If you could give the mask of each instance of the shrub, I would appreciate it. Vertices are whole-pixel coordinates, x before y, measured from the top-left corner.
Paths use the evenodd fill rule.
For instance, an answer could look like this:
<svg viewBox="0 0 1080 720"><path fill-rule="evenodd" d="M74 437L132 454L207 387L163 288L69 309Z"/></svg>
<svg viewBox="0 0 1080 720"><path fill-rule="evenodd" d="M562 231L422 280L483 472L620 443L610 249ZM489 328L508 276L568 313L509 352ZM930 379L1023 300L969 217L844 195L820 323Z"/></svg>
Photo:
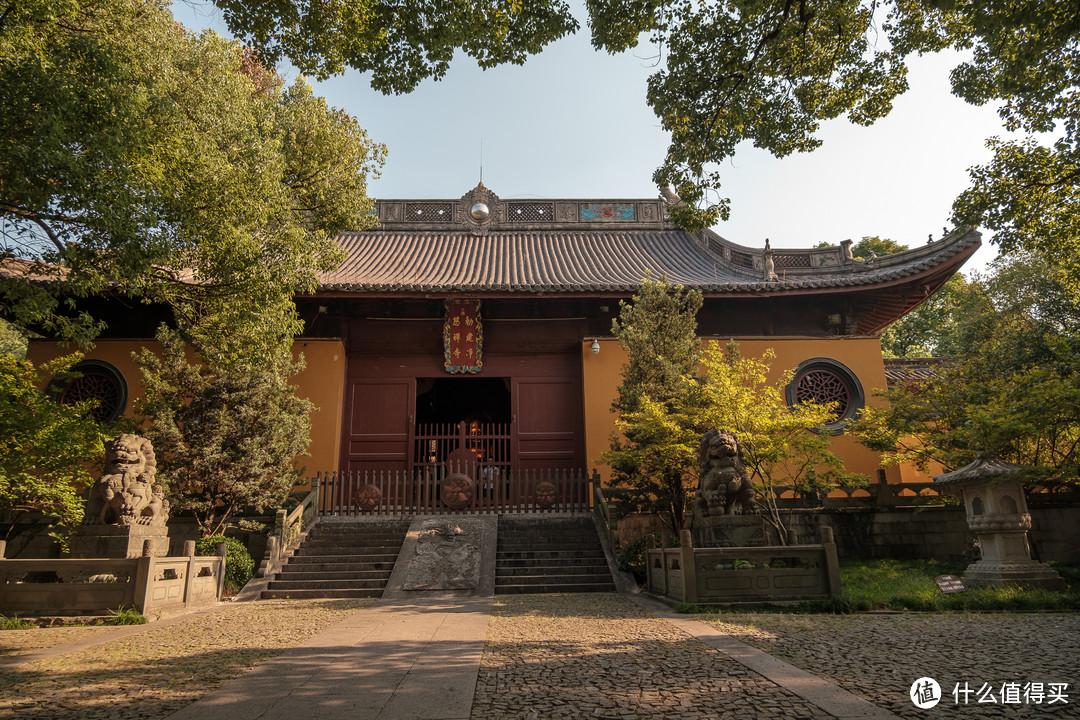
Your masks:
<svg viewBox="0 0 1080 720"><path fill-rule="evenodd" d="M226 556L225 589L228 594L234 594L240 591L252 577L254 572L254 563L252 557L243 543L236 539L219 535L199 539L196 544L196 554L201 555L217 555L217 545L224 541L226 545Z"/></svg>
<svg viewBox="0 0 1080 720"><path fill-rule="evenodd" d="M109 610L109 617L102 622L106 625L134 625L145 624L148 622L147 618L134 608L118 608L114 610Z"/></svg>
<svg viewBox="0 0 1080 720"><path fill-rule="evenodd" d="M645 583L647 576L647 535L636 538L625 546L618 552L617 559L618 570L631 572L637 582L640 586Z"/></svg>
<svg viewBox="0 0 1080 720"><path fill-rule="evenodd" d="M29 629L35 627L33 623L19 618L15 615L10 616L0 615L0 630Z"/></svg>

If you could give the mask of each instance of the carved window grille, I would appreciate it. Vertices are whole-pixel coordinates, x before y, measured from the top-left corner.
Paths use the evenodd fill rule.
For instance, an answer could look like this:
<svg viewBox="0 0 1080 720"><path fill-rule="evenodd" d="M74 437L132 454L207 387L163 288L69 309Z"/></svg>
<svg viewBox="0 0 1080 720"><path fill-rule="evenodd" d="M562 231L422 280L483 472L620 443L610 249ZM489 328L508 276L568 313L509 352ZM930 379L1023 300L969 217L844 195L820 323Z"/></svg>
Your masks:
<svg viewBox="0 0 1080 720"><path fill-rule="evenodd" d="M72 405L82 402L91 401L95 403L90 413L100 425L114 421L124 412L127 401L127 386L121 373L111 364L96 360L88 360L76 364L71 371L76 376L58 385L55 380L51 390L52 397L60 404Z"/></svg>
<svg viewBox="0 0 1080 720"><path fill-rule="evenodd" d="M842 363L826 358L815 358L804 362L797 369L793 380L787 389L787 399L790 404L795 405L810 402L822 404L835 403L834 419L821 428L822 432L835 433L842 432L846 421L854 417L863 406L864 398L862 387L855 375Z"/></svg>
<svg viewBox="0 0 1080 720"><path fill-rule="evenodd" d="M507 220L510 222L552 222L555 218L554 207L553 203L509 203L507 210Z"/></svg>
<svg viewBox="0 0 1080 720"><path fill-rule="evenodd" d="M787 254L773 253L774 268L811 268L811 258L809 254Z"/></svg>
<svg viewBox="0 0 1080 720"><path fill-rule="evenodd" d="M453 220L453 204L448 202L420 202L416 203L405 203L405 222L448 222Z"/></svg>
<svg viewBox="0 0 1080 720"><path fill-rule="evenodd" d="M835 403L836 417L842 417L846 414L851 403L851 394L845 382L836 374L826 369L816 369L805 373L798 380L796 386L796 399L797 403L811 402L822 404Z"/></svg>
<svg viewBox="0 0 1080 720"><path fill-rule="evenodd" d="M731 260L733 264L748 268L753 268L753 259L752 255L740 251L732 250L731 253Z"/></svg>

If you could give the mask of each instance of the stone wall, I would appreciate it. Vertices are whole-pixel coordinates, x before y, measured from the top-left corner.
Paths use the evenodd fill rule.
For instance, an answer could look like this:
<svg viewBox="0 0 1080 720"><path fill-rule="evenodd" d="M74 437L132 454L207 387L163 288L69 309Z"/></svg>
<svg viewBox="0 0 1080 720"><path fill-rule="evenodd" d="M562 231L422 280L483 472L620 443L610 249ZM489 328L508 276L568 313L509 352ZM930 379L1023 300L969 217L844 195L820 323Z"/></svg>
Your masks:
<svg viewBox="0 0 1080 720"><path fill-rule="evenodd" d="M968 531L962 508L927 506L878 509L866 508L812 510L795 510L792 523L801 543L819 543L821 525L832 527L840 558L875 558L963 560L975 537ZM1036 560L1080 566L1080 505L1055 505L1030 508L1033 527L1028 537ZM650 518L632 516L619 521L619 539L624 546L658 524Z"/></svg>

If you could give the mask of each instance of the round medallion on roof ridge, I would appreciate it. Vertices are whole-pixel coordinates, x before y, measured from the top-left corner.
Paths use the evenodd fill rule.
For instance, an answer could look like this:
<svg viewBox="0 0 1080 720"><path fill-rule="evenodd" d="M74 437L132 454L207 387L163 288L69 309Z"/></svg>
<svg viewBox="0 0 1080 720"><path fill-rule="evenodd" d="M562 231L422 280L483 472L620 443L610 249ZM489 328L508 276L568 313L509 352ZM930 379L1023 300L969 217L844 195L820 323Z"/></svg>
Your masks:
<svg viewBox="0 0 1080 720"><path fill-rule="evenodd" d="M461 198L457 206L456 221L474 235L482 235L487 233L492 225L496 225L501 221L503 212L501 200L497 195L487 188L481 182Z"/></svg>

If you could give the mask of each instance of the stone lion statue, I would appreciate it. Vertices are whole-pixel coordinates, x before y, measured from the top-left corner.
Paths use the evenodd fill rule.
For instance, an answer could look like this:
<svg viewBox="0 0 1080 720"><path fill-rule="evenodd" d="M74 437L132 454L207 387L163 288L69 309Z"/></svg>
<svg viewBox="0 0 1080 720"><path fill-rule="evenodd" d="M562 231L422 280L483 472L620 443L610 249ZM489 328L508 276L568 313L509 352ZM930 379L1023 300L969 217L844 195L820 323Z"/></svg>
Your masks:
<svg viewBox="0 0 1080 720"><path fill-rule="evenodd" d="M736 434L728 430L713 429L704 435L699 448L698 459L700 482L695 505L695 514L703 517L749 513L754 510L754 489L743 462L741 442Z"/></svg>
<svg viewBox="0 0 1080 720"><path fill-rule="evenodd" d="M164 494L164 487L156 481L156 458L152 445L148 439L134 434L125 434L106 442L106 458L104 471L91 488L87 509L86 522L90 524L107 524L164 526L168 519L169 503Z"/></svg>

